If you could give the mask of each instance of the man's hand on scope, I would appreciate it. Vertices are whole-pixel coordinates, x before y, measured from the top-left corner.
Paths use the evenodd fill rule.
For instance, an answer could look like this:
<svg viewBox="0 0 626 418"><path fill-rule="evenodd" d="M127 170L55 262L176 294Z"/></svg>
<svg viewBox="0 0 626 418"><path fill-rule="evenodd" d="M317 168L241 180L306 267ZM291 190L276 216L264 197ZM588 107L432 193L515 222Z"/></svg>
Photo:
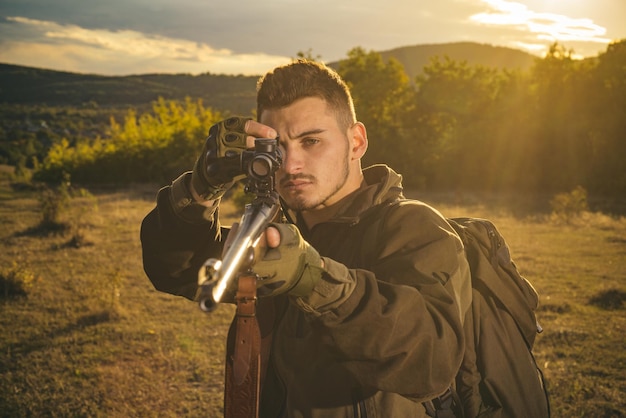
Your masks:
<svg viewBox="0 0 626 418"><path fill-rule="evenodd" d="M266 250L254 264L252 269L259 277L257 284L259 297L273 296L284 293L294 296L307 296L321 277L323 271L323 261L317 251L309 243L304 240L296 226L291 224L272 223L261 238L259 245Z"/></svg>
<svg viewBox="0 0 626 418"><path fill-rule="evenodd" d="M193 169L191 184L192 192L198 201L210 201L220 198L234 182L244 177L240 161L241 154L245 149L254 148L254 138L276 138L277 134L275 130L250 118L238 117L231 117L215 124L210 128L208 137Z"/></svg>

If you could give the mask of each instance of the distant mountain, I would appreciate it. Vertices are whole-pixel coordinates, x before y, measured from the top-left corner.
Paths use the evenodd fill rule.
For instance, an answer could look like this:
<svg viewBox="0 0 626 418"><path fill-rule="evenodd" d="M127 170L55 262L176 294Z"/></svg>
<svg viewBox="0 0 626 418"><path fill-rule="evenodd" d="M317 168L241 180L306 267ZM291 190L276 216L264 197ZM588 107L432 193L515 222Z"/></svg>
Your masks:
<svg viewBox="0 0 626 418"><path fill-rule="evenodd" d="M199 75L181 74L150 74L126 76L108 76L73 73L4 64L0 64L0 103L60 106L110 106L114 107L127 106L138 106L148 104L162 97L166 99L183 99L187 97L203 99L205 105L221 109L232 109L233 111L249 113L255 105L255 87L258 76L239 76L204 74Z"/></svg>
<svg viewBox="0 0 626 418"><path fill-rule="evenodd" d="M199 75L181 74L150 74L126 76L107 76L64 72L5 64L0 64L0 103L60 106L100 106L111 107L147 105L160 97L167 99L201 98L205 105L238 113L248 113L255 108L255 87L258 76L203 74ZM449 57L454 60L494 67L528 69L536 57L518 50L468 42L456 43L408 46L380 52L383 58L394 57L399 60L412 80L420 73L432 56ZM336 62L329 65L336 66Z"/></svg>
<svg viewBox="0 0 626 418"><path fill-rule="evenodd" d="M384 60L393 57L403 65L407 74L413 80L417 75L422 73L424 67L429 64L431 57L438 56L442 58L446 56L457 62L466 61L471 65L480 65L504 69L516 69L525 70L530 68L538 57L516 49L469 42L420 45L402 47L380 52Z"/></svg>

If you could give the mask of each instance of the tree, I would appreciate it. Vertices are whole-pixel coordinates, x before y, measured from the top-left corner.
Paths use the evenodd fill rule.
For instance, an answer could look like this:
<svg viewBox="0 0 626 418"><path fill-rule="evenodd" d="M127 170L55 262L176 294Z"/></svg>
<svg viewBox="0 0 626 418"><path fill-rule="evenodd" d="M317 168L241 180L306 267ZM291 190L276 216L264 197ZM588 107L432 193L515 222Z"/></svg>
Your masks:
<svg viewBox="0 0 626 418"><path fill-rule="evenodd" d="M536 191L542 190L552 192L570 189L578 184L584 184L583 179L587 170L585 166L586 130L582 116L584 111L583 82L585 75L580 63L572 58L573 52L555 42L543 59L538 59L530 72L529 98L528 105L532 112L532 128L526 141L527 149L527 166L532 168L528 176L528 187Z"/></svg>
<svg viewBox="0 0 626 418"><path fill-rule="evenodd" d="M438 129L432 132L432 162L431 185L448 188L490 188L499 186L496 172L499 168L503 123L506 119L502 118L501 109L506 106L506 92L510 92L517 78L515 74L477 65L471 66L464 61L459 62L446 58L433 57L421 76L417 76L417 107Z"/></svg>
<svg viewBox="0 0 626 418"><path fill-rule="evenodd" d="M606 51L598 56L596 65L591 71L591 86L583 97L588 106L584 112L589 121L589 134L590 138L588 147L584 150L590 165L589 180L591 187L608 195L626 196L626 166L623 161L626 152L626 39L609 45Z"/></svg>
<svg viewBox="0 0 626 418"><path fill-rule="evenodd" d="M357 47L348 52L348 58L339 63L338 71L351 89L358 118L366 125L370 141L368 153L365 158L366 164L379 163L386 163L403 173L408 184L418 184L423 182L416 169L421 165L420 140L414 136L419 130L416 125L407 123L414 106L414 89L401 64L392 58L385 62L380 54L374 51L366 52L363 48Z"/></svg>
<svg viewBox="0 0 626 418"><path fill-rule="evenodd" d="M313 54L312 48L310 48L305 51L298 51L296 55L296 58L291 59L295 61L299 59L303 59L311 61L321 61L322 57L321 55L317 54L314 57Z"/></svg>

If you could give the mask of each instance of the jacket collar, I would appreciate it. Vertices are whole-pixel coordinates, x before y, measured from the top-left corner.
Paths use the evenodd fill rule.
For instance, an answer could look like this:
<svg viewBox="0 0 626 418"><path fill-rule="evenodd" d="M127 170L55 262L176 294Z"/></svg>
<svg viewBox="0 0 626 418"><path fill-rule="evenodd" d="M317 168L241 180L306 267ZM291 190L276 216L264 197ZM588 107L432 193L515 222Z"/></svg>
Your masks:
<svg viewBox="0 0 626 418"><path fill-rule="evenodd" d="M386 165L378 164L363 169L364 181L360 188L344 198L342 201L337 203L340 207L335 216L327 222L335 222L357 224L369 211L373 207L384 202L393 201L403 197L402 192L402 176ZM283 204L284 213L289 222L295 223L300 228L304 228L304 223L301 218L299 213L286 209Z"/></svg>

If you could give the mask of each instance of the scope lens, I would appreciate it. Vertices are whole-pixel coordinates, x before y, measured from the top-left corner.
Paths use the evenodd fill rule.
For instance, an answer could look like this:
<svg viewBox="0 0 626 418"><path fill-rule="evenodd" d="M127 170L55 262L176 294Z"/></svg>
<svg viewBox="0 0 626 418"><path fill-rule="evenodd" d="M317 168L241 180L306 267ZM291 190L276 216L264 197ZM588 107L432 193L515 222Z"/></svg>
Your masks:
<svg viewBox="0 0 626 418"><path fill-rule="evenodd" d="M250 168L251 174L259 178L264 178L271 175L271 171L272 163L266 156L261 155L254 158L251 163Z"/></svg>

